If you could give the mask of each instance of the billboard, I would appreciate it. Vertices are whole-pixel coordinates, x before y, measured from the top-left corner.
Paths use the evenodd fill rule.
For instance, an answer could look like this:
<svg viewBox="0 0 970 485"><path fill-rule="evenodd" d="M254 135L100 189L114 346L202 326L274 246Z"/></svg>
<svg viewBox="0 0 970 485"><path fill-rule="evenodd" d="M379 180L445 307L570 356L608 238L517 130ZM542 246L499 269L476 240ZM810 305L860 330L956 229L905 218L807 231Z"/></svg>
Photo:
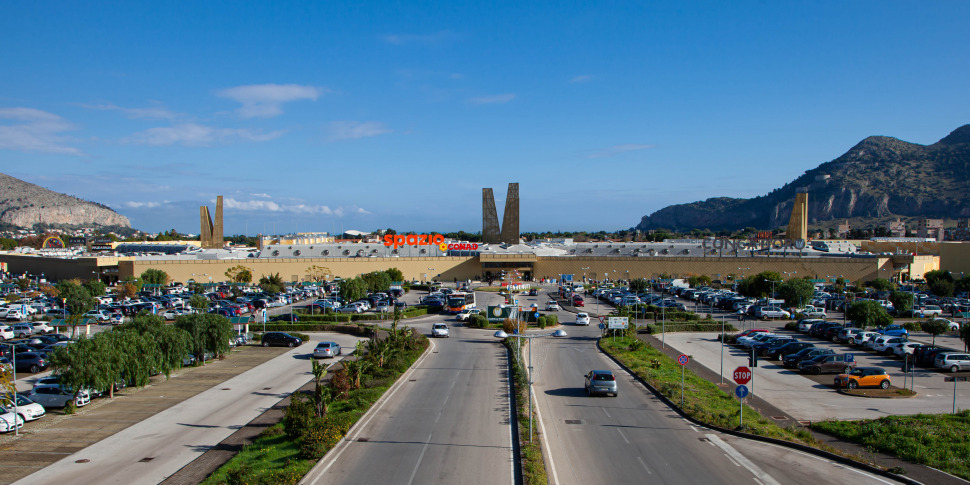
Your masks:
<svg viewBox="0 0 970 485"><path fill-rule="evenodd" d="M510 307L488 306L487 308L486 317L490 323L500 323L511 317L512 309L514 308Z"/></svg>

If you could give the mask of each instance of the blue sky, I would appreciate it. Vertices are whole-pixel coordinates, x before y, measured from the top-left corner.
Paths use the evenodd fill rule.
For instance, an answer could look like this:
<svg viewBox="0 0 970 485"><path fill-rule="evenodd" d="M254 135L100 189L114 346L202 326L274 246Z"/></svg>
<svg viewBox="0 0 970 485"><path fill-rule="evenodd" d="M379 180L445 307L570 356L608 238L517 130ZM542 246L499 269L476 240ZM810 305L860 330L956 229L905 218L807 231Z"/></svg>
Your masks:
<svg viewBox="0 0 970 485"><path fill-rule="evenodd" d="M0 172L55 190L110 205L142 230L198 231L198 207L224 195L227 234L357 230L481 231L481 187L494 187L500 215L508 182L520 182L521 230L610 230L635 226L642 216L666 206L720 196L759 196L838 156L868 135L887 135L918 143L932 143L970 120L967 91L970 2L216 2L7 2L0 2Z"/></svg>

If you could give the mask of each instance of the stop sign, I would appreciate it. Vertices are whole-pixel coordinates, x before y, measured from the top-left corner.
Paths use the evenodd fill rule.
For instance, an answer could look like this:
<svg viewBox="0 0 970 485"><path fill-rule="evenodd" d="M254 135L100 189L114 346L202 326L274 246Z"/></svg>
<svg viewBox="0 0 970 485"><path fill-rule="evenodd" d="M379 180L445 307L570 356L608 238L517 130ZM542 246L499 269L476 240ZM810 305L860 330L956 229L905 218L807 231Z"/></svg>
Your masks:
<svg viewBox="0 0 970 485"><path fill-rule="evenodd" d="M744 366L740 366L734 370L733 377L734 381L739 385L743 385L747 384L750 380L752 374L750 368Z"/></svg>

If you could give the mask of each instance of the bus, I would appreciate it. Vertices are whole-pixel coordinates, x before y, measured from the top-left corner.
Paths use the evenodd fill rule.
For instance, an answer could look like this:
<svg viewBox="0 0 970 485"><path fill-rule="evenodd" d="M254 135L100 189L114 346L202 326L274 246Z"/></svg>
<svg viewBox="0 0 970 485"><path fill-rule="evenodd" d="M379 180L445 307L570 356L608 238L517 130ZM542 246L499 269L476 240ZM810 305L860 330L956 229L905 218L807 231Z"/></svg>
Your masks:
<svg viewBox="0 0 970 485"><path fill-rule="evenodd" d="M446 304L446 311L451 314L456 314L464 310L476 308L475 297L474 292L456 292L448 296Z"/></svg>

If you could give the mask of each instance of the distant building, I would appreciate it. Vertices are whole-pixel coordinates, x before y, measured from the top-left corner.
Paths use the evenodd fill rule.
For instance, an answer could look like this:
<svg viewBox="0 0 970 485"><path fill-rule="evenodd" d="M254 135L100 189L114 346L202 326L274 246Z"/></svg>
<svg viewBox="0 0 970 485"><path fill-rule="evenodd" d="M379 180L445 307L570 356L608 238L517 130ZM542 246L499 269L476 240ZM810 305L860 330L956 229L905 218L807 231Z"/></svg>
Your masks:
<svg viewBox="0 0 970 485"><path fill-rule="evenodd" d="M951 230L947 230L946 239L953 241L970 241L970 219L958 219L956 228Z"/></svg>
<svg viewBox="0 0 970 485"><path fill-rule="evenodd" d="M923 238L934 239L937 241L943 241L944 236L943 219L919 219L917 222L916 232L917 230L917 237Z"/></svg>
<svg viewBox="0 0 970 485"><path fill-rule="evenodd" d="M847 238L851 230L851 227L847 219L844 224L838 224L837 229L838 237L843 238Z"/></svg>
<svg viewBox="0 0 970 485"><path fill-rule="evenodd" d="M893 237L906 237L906 224L898 218L894 221L888 222L886 228L888 233Z"/></svg>

